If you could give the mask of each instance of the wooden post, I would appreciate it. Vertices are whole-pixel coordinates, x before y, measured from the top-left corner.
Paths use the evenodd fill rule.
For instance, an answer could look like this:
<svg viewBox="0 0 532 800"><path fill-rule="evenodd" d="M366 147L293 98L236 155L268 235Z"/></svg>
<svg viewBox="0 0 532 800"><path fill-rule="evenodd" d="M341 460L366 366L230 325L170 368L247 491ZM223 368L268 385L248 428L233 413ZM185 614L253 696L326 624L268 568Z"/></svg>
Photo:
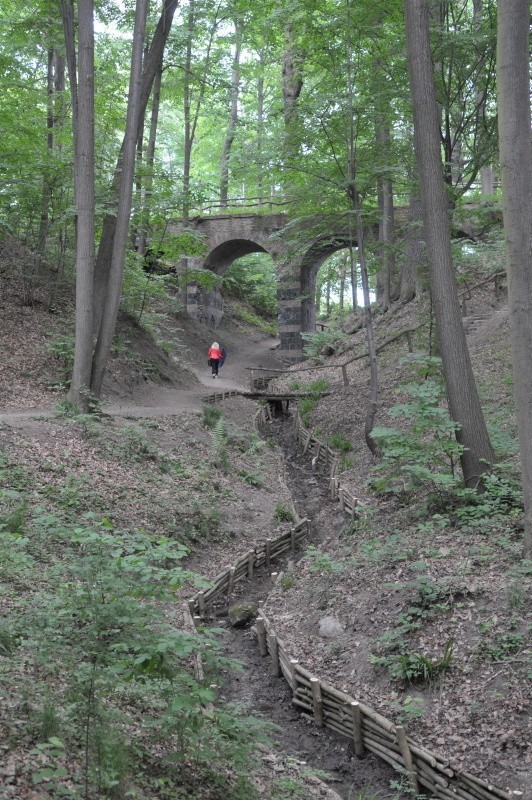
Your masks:
<svg viewBox="0 0 532 800"><path fill-rule="evenodd" d="M295 530L293 527L290 531L291 547L292 553L295 549L296 545L296 535Z"/></svg>
<svg viewBox="0 0 532 800"><path fill-rule="evenodd" d="M411 333L413 333L409 330L406 331L406 336L407 340L409 353L413 353L413 346Z"/></svg>
<svg viewBox="0 0 532 800"><path fill-rule="evenodd" d="M362 733L362 724L360 706L359 702L353 701L350 703L353 737L355 754L358 758L362 758L364 754L364 747Z"/></svg>
<svg viewBox="0 0 532 800"><path fill-rule="evenodd" d="M296 667L299 663L298 660L290 658L289 661L291 678L290 683L293 694L295 694L297 689L297 682Z"/></svg>
<svg viewBox="0 0 532 800"><path fill-rule="evenodd" d="M254 566L255 554L254 550L252 550L248 552L248 559L247 574L248 578L252 578L253 576L254 570Z"/></svg>
<svg viewBox="0 0 532 800"><path fill-rule="evenodd" d="M323 715L323 705L320 682L318 678L310 678L310 684L312 693L314 712L314 719L315 723L318 727L322 727L324 722Z"/></svg>
<svg viewBox="0 0 532 800"><path fill-rule="evenodd" d="M193 622L196 628L197 628L201 625L202 621L202 618L199 616L194 616L193 618Z"/></svg>
<svg viewBox="0 0 532 800"><path fill-rule="evenodd" d="M344 510L345 507L344 490L342 487L339 487L338 492L339 501L341 510Z"/></svg>
<svg viewBox="0 0 532 800"><path fill-rule="evenodd" d="M348 386L348 383L347 370L345 365L342 365L342 370L343 384L344 386Z"/></svg>
<svg viewBox="0 0 532 800"><path fill-rule="evenodd" d="M419 788L416 771L415 771L410 750L405 732L403 726L396 726L396 734L397 740L404 763L405 767L409 774L408 776L413 795L415 796L419 795Z"/></svg>
<svg viewBox="0 0 532 800"><path fill-rule="evenodd" d="M260 655L264 657L268 654L266 629L264 619L259 616L256 620L256 626L258 643Z"/></svg>
<svg viewBox="0 0 532 800"><path fill-rule="evenodd" d="M229 567L229 577L228 590L228 594L232 592L234 587L235 579L235 571L236 571L234 566Z"/></svg>
<svg viewBox="0 0 532 800"><path fill-rule="evenodd" d="M268 540L265 540L265 565L268 569L269 568L271 564L271 545L272 541L270 539L266 539Z"/></svg>
<svg viewBox="0 0 532 800"><path fill-rule="evenodd" d="M205 609L204 598L204 593L199 591L198 595L199 615L202 617L204 614Z"/></svg>
<svg viewBox="0 0 532 800"><path fill-rule="evenodd" d="M196 613L195 603L194 600L188 600L188 607L191 615L193 618Z"/></svg>
<svg viewBox="0 0 532 800"><path fill-rule="evenodd" d="M271 661L270 668L270 674L275 677L279 677L280 673L280 668L277 638L275 634L269 634L268 638L269 644L269 649Z"/></svg>

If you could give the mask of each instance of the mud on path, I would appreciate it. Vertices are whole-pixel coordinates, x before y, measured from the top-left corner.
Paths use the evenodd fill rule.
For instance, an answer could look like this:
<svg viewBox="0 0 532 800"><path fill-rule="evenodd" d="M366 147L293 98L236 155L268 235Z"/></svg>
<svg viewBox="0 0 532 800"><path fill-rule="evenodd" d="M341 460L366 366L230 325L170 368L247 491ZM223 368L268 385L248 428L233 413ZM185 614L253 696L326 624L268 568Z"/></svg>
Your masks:
<svg viewBox="0 0 532 800"><path fill-rule="evenodd" d="M224 656L238 660L244 666L241 673L226 672L220 699L241 705L278 727L273 736L277 751L306 763L310 769L327 773L326 783L345 800L353 800L360 795L385 797L392 796L397 797L397 791L391 792L390 783L397 775L390 767L370 754L360 761L355 757L352 745L349 741L324 729L317 729L313 722L298 713L292 704L291 692L284 678L273 677L269 672L269 659L260 656L254 629L234 629L228 621L228 606L233 603L266 603L273 581L264 567L257 571L253 581L245 580L237 584L229 604L221 603L210 610L211 615L205 624L223 628L226 633L221 637ZM289 414L268 424L267 434L275 439L284 452L286 467L285 477L291 490L294 503L300 517L308 517L311 521L311 533L309 538L296 554L284 560L278 559L271 568L279 572L291 568L291 563L304 557L307 544L317 544L334 531L340 530L346 523L347 518L329 498L322 480L318 481L308 458L297 446L292 430L293 420ZM297 643L294 643L294 657L297 658Z"/></svg>

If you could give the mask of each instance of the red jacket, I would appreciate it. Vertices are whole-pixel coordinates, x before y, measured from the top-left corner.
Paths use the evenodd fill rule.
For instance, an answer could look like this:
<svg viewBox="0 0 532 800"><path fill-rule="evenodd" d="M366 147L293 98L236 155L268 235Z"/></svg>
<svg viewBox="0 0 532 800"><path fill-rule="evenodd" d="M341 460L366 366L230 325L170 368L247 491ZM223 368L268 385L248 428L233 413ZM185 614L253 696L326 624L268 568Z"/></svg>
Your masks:
<svg viewBox="0 0 532 800"><path fill-rule="evenodd" d="M210 359L214 359L221 360L222 358L222 354L220 349L211 347L209 350L208 354L208 358Z"/></svg>

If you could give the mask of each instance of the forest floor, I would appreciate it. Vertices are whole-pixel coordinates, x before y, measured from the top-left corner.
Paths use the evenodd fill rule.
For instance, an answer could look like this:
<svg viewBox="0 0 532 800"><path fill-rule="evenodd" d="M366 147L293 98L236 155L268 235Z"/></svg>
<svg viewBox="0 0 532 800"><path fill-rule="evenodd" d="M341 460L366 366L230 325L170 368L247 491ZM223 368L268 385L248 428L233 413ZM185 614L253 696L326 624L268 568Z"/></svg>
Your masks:
<svg viewBox="0 0 532 800"><path fill-rule="evenodd" d="M2 316L0 382L0 443L12 475L24 475L24 490L36 504L46 503L75 518L88 512L105 515L114 526L174 536L191 548L187 566L211 579L255 543L289 526L275 515L281 504L312 520L311 543L322 552L321 560L311 553L289 566L290 582L272 587L267 576L255 586L242 583L241 596L265 600L268 616L302 664L322 678L406 726L427 747L444 753L450 761L505 788L527 792L531 783L529 663L530 603L529 580L520 560L519 515L508 513L463 520L454 508L431 508L369 489L367 479L374 465L362 439L369 379L362 360L349 366L349 386L343 387L338 364L364 348L361 333L351 336L344 352L327 360L325 369L297 373L277 385L305 384L326 376L334 393L316 402L310 424L323 439L340 433L352 444L343 464L342 482L360 498L362 514L352 525L327 498L327 485L296 446L287 417L267 425L267 448L254 444L252 418L257 405L239 396L225 400L221 407L231 441L228 466L205 420L205 398L211 391L247 387L249 367L280 365L274 341L227 316L216 334L182 317L163 317L164 338L173 345L166 356L141 327L123 319L110 371L102 417L92 423L56 413L62 368L60 340L69 331L62 314L50 314L42 296L30 307L20 305L20 286L4 286L0 302ZM390 793L391 770L372 759L356 760L344 741L314 729L292 709L284 682L270 677L248 630L239 633L228 626L225 609L216 609L216 625L225 629L224 652L244 663L242 675L227 675L222 696L259 712L282 728L274 737L277 749L265 752L261 796L298 797L294 794L274 795L272 785L295 772L299 781L306 767L327 771L342 798ZM468 339L488 418L498 427L501 450L514 437L505 308L485 293L477 299L479 317ZM38 797L30 790L25 763L36 731L20 723L28 700L17 694L17 681L25 678L15 670L2 701L5 741L18 740L0 777L5 797ZM389 637L405 652L436 660L453 641L453 668L421 686L390 674ZM400 360L406 346L398 342L380 356L382 409L397 402L395 388L410 370ZM381 342L418 320L419 310L413 304L395 315L382 318L377 330ZM228 360L214 381L207 366L206 351L214 337L228 348ZM303 797L325 796L310 776ZM323 617L335 620L336 634L323 634ZM371 652L385 659L380 665L370 662ZM5 472L4 488L16 489ZM415 346L427 347L423 331Z"/></svg>

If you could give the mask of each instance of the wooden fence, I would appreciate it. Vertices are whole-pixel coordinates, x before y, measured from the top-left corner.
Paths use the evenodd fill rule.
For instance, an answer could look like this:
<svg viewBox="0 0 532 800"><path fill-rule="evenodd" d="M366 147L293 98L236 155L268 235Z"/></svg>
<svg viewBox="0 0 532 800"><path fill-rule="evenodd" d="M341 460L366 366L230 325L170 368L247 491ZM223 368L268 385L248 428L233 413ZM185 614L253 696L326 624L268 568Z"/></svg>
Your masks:
<svg viewBox="0 0 532 800"><path fill-rule="evenodd" d="M355 754L361 758L367 750L375 754L408 779L412 793L416 796L423 789L444 800L505 800L522 798L522 792L501 789L465 771L454 768L445 756L430 751L407 736L402 726L395 724L362 702L322 681L299 663L275 632L272 625L262 609L255 623L260 654L270 659L270 674L284 677L292 690L294 706L319 727L326 727L352 741ZM236 583L245 579L253 579L256 570L263 566L269 569L273 561L286 552L291 551L308 535L310 527L309 519L303 519L287 532L259 543L222 571L207 590L198 592L188 600L184 610L185 629L196 629L212 604L231 593ZM330 469L330 481L344 507L353 517L357 501L337 484L338 458L334 451L307 431L296 414L296 435L306 451L313 455L319 465ZM257 427L272 418L268 404L258 410L254 420ZM196 654L193 669L198 680L204 680L204 670L200 654Z"/></svg>
<svg viewBox="0 0 532 800"><path fill-rule="evenodd" d="M292 704L319 727L326 727L352 741L355 754L361 758L366 751L373 753L407 777L413 794L418 795L423 788L442 800L504 800L522 798L522 792L501 789L465 771L454 768L445 756L430 751L407 736L402 726L393 723L367 705L315 676L295 659L278 635L262 609L256 621L256 632L260 654L270 659L270 674L276 677L283 676L292 690ZM236 583L245 579L253 579L256 569L262 566L270 568L272 562L285 552L295 549L298 543L309 534L309 520L303 519L292 529L275 538L267 539L245 553L216 577L208 590L198 592L188 600L184 610L185 629L190 630L199 626L209 607L221 598L230 594ZM198 680L203 680L205 676L201 656L196 654L193 669Z"/></svg>
<svg viewBox="0 0 532 800"><path fill-rule="evenodd" d="M223 596L231 593L235 584L245 578L252 579L256 569L263 566L267 568L271 567L271 562L287 551L294 550L300 541L309 534L309 519L303 519L287 532L283 533L277 537L264 540L241 556L234 564L229 566L214 579L210 588L204 591L200 591L188 600L188 607L192 618L203 616L207 608Z"/></svg>
<svg viewBox="0 0 532 800"><path fill-rule="evenodd" d="M226 398L238 396L241 393L237 390L222 390L221 392L217 392L209 395L203 398L203 402L207 404L214 404L222 401L226 399Z"/></svg>
<svg viewBox="0 0 532 800"><path fill-rule="evenodd" d="M432 752L415 742L407 736L402 726L396 725L362 702L322 681L302 666L290 653L283 642L276 634L271 623L262 610L256 622L257 637L260 654L270 658L270 674L284 677L292 690L294 706L306 717L313 720L318 727L326 727L351 740L356 755L361 758L366 751L374 753L400 773L407 776L413 796L418 795L422 787L443 800L505 800L522 797L522 792L501 789L467 772L453 768L445 756Z"/></svg>
<svg viewBox="0 0 532 800"><path fill-rule="evenodd" d="M347 513L352 519L357 515L358 499L340 484L340 479L337 474L340 462L338 455L324 442L311 434L309 430L304 427L298 411L295 417L295 434L298 441L303 447L303 451L311 456L313 465L324 470L329 470L329 482L331 499L339 501L341 509Z"/></svg>

